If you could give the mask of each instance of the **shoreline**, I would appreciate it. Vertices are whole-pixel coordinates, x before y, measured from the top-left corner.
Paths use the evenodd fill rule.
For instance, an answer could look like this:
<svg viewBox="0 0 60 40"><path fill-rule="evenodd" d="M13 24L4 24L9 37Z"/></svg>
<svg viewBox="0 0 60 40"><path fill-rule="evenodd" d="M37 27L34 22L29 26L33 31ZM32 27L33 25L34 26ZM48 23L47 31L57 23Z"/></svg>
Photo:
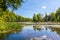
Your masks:
<svg viewBox="0 0 60 40"><path fill-rule="evenodd" d="M19 23L23 25L23 24L28 25L60 25L60 23L56 22L58 23L50 22L17 22Z"/></svg>
<svg viewBox="0 0 60 40"><path fill-rule="evenodd" d="M6 34L4 33L14 32L19 30L21 29L14 29L10 30L4 31L1 32L0 30L0 34Z"/></svg>
<svg viewBox="0 0 60 40"><path fill-rule="evenodd" d="M48 22L15 22L23 25L31 25L40 26L38 25L42 26L40 25L45 26L52 26L57 27L55 26L60 27L60 23L56 23ZM0 31L0 34L7 33L12 31L21 30L18 28L19 29L14 29L14 28L10 30Z"/></svg>

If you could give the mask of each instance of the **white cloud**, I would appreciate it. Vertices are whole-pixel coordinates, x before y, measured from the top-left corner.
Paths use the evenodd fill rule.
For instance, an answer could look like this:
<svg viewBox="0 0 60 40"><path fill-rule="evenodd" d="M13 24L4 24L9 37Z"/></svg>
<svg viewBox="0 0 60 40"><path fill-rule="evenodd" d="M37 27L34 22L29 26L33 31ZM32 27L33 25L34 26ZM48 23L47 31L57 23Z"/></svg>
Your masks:
<svg viewBox="0 0 60 40"><path fill-rule="evenodd" d="M46 9L46 6L42 6L42 9Z"/></svg>

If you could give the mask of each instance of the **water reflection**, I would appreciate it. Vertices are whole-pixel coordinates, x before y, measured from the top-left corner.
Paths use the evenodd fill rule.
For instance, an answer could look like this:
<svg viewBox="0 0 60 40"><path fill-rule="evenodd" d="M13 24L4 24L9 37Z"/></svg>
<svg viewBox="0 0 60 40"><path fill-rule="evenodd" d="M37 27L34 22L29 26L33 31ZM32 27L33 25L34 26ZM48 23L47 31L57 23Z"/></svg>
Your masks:
<svg viewBox="0 0 60 40"><path fill-rule="evenodd" d="M8 37L13 34L17 34L22 31L22 28L24 27L20 27L20 29L17 29L13 31L7 33L1 34L0 35L0 40L8 40L10 39L5 39Z"/></svg>
<svg viewBox="0 0 60 40"><path fill-rule="evenodd" d="M0 38L0 40L4 40L6 37L6 35L2 35L1 33Z"/></svg>
<svg viewBox="0 0 60 40"><path fill-rule="evenodd" d="M41 37L45 36L50 39L53 40L60 40L60 28L58 27L47 26L41 25L27 25L25 26L24 24L24 27L21 27L20 30L16 31L14 31L4 34L0 34L0 40L29 40L34 37L40 38Z"/></svg>
<svg viewBox="0 0 60 40"><path fill-rule="evenodd" d="M60 34L60 27L52 27L50 28L52 32L56 32L59 36Z"/></svg>
<svg viewBox="0 0 60 40"><path fill-rule="evenodd" d="M35 25L33 26L34 30L39 30L40 31L41 30L41 26L40 25L36 26L38 25Z"/></svg>

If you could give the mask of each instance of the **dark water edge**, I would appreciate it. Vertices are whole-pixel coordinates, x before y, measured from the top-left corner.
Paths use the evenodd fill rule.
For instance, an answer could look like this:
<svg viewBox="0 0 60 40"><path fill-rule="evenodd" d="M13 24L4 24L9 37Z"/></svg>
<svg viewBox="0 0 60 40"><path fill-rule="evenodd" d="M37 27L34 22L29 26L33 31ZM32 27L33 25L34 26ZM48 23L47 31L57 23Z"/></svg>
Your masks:
<svg viewBox="0 0 60 40"><path fill-rule="evenodd" d="M53 40L60 40L60 27L54 26L48 26L44 25L46 26L42 25L22 25L24 26L20 29L22 30L17 31L13 31L8 33L2 34L0 34L0 40L32 40L34 38L39 38L37 39L41 38L45 38L47 40L46 38Z"/></svg>

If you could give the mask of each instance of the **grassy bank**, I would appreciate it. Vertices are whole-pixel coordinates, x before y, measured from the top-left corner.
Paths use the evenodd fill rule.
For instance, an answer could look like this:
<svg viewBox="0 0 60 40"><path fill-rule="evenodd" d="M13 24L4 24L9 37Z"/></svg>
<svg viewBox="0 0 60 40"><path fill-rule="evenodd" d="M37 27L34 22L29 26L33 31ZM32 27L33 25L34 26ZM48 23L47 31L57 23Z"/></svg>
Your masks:
<svg viewBox="0 0 60 40"><path fill-rule="evenodd" d="M0 33L5 33L17 30L21 30L23 26L21 26L25 24L26 25L39 25L37 24L42 25L60 25L60 23L47 22L4 22L0 20Z"/></svg>
<svg viewBox="0 0 60 40"><path fill-rule="evenodd" d="M19 30L17 29L21 30L22 28L22 27L19 23L13 22L2 22L1 20L0 25L0 33L3 33L12 32L10 31Z"/></svg>

